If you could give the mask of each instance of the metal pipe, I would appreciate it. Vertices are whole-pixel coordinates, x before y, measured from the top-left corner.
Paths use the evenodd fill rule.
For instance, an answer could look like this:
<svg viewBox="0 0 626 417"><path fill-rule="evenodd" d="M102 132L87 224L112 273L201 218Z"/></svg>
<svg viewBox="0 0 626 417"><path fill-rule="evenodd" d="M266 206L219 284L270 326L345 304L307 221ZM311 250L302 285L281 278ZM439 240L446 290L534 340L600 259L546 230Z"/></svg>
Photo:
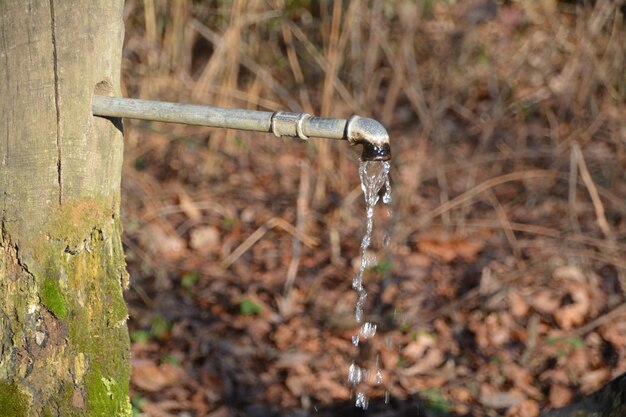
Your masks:
<svg viewBox="0 0 626 417"><path fill-rule="evenodd" d="M313 117L307 113L277 112L270 112L235 109L124 98L93 95L92 110L95 116L118 117L177 123L271 133L279 137L295 137L305 140L311 137L346 140L352 145L363 144L362 160L387 160L391 158L389 137L384 127L376 120L354 116L348 119Z"/></svg>

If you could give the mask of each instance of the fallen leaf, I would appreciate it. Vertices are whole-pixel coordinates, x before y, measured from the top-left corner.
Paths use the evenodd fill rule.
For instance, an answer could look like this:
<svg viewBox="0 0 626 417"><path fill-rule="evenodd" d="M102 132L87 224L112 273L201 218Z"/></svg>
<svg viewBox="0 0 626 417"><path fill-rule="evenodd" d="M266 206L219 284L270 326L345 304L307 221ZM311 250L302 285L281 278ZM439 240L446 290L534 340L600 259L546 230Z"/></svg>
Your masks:
<svg viewBox="0 0 626 417"><path fill-rule="evenodd" d="M589 293L585 285L578 283L570 283L568 286L568 292L573 302L560 308L554 312L555 319L561 328L567 330L582 324L588 313L591 305Z"/></svg>
<svg viewBox="0 0 626 417"><path fill-rule="evenodd" d="M177 417L177 414L173 414L162 408L163 404L159 403L144 403L141 408L143 412L147 415L151 417Z"/></svg>
<svg viewBox="0 0 626 417"><path fill-rule="evenodd" d="M537 400L542 398L542 394L533 384L533 378L528 369L522 367L514 363L507 363L502 366L502 371L505 377L516 387L529 396Z"/></svg>
<svg viewBox="0 0 626 417"><path fill-rule="evenodd" d="M168 232L158 224L152 223L141 229L140 236L140 241L147 251L161 258L171 261L177 260L181 258L185 252L185 243L181 237L172 232Z"/></svg>
<svg viewBox="0 0 626 417"><path fill-rule="evenodd" d="M554 280L563 281L570 281L585 282L585 275L582 270L578 266L572 265L568 265L559 267L554 270L552 275Z"/></svg>
<svg viewBox="0 0 626 417"><path fill-rule="evenodd" d="M513 391L507 392L499 392L484 394L481 395L479 399L480 403L485 406L498 409L511 407L519 404L525 400L525 396L519 392Z"/></svg>
<svg viewBox="0 0 626 417"><path fill-rule="evenodd" d="M423 357L427 350L435 345L435 341L433 337L429 336L430 335L419 334L416 339L417 340L411 342L406 346L402 350L402 356L408 361L412 363Z"/></svg>
<svg viewBox="0 0 626 417"><path fill-rule="evenodd" d="M513 316L518 318L523 317L528 313L530 307L523 297L519 292L514 290L509 293L508 298L511 312Z"/></svg>
<svg viewBox="0 0 626 417"><path fill-rule="evenodd" d="M515 405L511 407L507 410L506 417L537 417L539 414L539 406L537 402L530 399L526 399L520 403Z"/></svg>
<svg viewBox="0 0 626 417"><path fill-rule="evenodd" d="M279 369L290 369L295 367L298 365L307 364L311 362L313 355L308 353L300 352L286 352L281 354L278 360L274 364L275 367Z"/></svg>
<svg viewBox="0 0 626 417"><path fill-rule="evenodd" d="M580 379L581 383L580 389L583 393L588 394L594 391L599 389L609 380L611 376L611 372L606 368L603 368L588 372L582 375Z"/></svg>
<svg viewBox="0 0 626 417"><path fill-rule="evenodd" d="M179 201L179 205L181 209L190 220L195 221L199 221L202 217L202 213L196 204L187 193L183 187L176 187Z"/></svg>
<svg viewBox="0 0 626 417"><path fill-rule="evenodd" d="M538 312L543 313L547 313L551 314L561 305L561 301L559 296L552 291L548 290L540 290L532 296L531 300L531 304Z"/></svg>
<svg viewBox="0 0 626 417"><path fill-rule="evenodd" d="M206 416L208 417L228 417L230 414L229 408L226 406L222 406L217 409L211 412Z"/></svg>
<svg viewBox="0 0 626 417"><path fill-rule="evenodd" d="M482 249L484 245L482 242L458 238L447 239L445 238L425 238L417 242L417 247L419 251L436 259L444 263L448 263L460 257L465 261L470 262L476 259L477 255Z"/></svg>
<svg viewBox="0 0 626 417"><path fill-rule="evenodd" d="M427 351L425 355L421 358L413 365L407 368L399 369L398 372L406 376L413 376L425 373L437 367L442 364L445 359L443 352L438 349L432 348Z"/></svg>
<svg viewBox="0 0 626 417"><path fill-rule="evenodd" d="M305 394L309 394L315 385L311 374L302 374L290 372L285 381L286 386L289 390L294 396L299 397Z"/></svg>
<svg viewBox="0 0 626 417"><path fill-rule="evenodd" d="M192 249L197 250L202 253L207 253L215 250L220 247L220 233L216 226L203 226L201 227L193 228L190 232L190 245Z"/></svg>
<svg viewBox="0 0 626 417"><path fill-rule="evenodd" d="M562 407L569 404L573 396L572 390L563 385L559 384L555 384L550 387L549 397L550 405L555 408Z"/></svg>
<svg viewBox="0 0 626 417"><path fill-rule="evenodd" d="M570 380L567 373L564 369L551 369L544 372L540 375L540 381L545 382L552 384L557 384L566 385L570 383Z"/></svg>
<svg viewBox="0 0 626 417"><path fill-rule="evenodd" d="M183 369L175 365L168 363L158 365L149 360L134 360L132 368L131 382L140 389L149 392L157 392L169 386L175 385L184 379L185 373Z"/></svg>

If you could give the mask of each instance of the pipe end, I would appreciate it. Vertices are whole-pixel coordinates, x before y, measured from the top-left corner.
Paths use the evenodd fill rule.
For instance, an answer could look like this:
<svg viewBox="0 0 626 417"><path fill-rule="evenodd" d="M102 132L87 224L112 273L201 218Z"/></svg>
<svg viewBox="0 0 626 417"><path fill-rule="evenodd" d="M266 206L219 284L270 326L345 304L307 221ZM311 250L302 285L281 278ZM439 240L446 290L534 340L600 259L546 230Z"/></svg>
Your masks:
<svg viewBox="0 0 626 417"><path fill-rule="evenodd" d="M383 125L379 122L373 119L356 116L352 116L348 121L346 128L346 134L348 141L353 145L360 144L364 145L361 157L362 161L385 161L391 159L391 155L389 135Z"/></svg>
<svg viewBox="0 0 626 417"><path fill-rule="evenodd" d="M364 142L361 156L361 160L366 161L387 161L391 159L391 152L389 143L386 143L381 147Z"/></svg>

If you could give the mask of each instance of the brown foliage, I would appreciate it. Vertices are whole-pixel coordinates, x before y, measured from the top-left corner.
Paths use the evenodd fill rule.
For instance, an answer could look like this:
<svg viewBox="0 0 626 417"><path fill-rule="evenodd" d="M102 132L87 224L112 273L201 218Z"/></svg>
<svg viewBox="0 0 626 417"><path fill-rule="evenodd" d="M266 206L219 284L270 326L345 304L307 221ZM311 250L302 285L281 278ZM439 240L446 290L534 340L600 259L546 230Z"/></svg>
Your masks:
<svg viewBox="0 0 626 417"><path fill-rule="evenodd" d="M364 277L369 296L365 311L379 332L358 351L349 340L358 329L353 317L356 296L350 287L364 222L355 154L346 144L312 139L306 144L265 136L192 127L128 121L124 183L125 241L132 280L129 294L135 363L133 385L135 402L149 415L171 415L184 410L199 415L226 416L232 407L252 416L259 404L284 410L313 409L350 398L346 369L354 358L373 367L378 354L384 373L384 384L368 383L369 396L405 399L416 393L451 411L480 415L535 416L548 407L559 407L626 371L626 311L624 307L626 236L626 130L625 27L617 1L598 0L592 8L551 1L473 2L405 2L161 1L127 1L124 94L134 97L268 110L302 110L324 116L347 117L355 113L382 119L392 134L394 206L391 220L383 207L377 211L373 251L380 263ZM385 230L393 231L390 249L380 249Z"/></svg>

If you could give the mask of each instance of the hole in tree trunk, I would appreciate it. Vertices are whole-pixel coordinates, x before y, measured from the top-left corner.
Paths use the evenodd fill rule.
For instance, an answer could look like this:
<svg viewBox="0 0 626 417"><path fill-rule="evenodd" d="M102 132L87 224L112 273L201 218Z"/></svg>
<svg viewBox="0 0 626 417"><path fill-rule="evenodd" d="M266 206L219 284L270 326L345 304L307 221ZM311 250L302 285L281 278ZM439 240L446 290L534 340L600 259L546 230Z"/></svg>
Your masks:
<svg viewBox="0 0 626 417"><path fill-rule="evenodd" d="M95 84L93 95L106 96L114 97L114 89L111 83L107 80L103 80ZM123 126L122 119L118 117L102 117L108 120L123 134Z"/></svg>

